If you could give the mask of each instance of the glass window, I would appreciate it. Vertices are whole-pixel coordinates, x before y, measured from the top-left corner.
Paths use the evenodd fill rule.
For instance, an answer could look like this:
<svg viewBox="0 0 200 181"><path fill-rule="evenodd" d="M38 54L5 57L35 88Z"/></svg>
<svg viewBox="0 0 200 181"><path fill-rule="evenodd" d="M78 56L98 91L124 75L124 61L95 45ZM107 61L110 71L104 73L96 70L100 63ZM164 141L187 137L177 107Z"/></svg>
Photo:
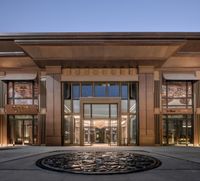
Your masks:
<svg viewBox="0 0 200 181"><path fill-rule="evenodd" d="M122 84L121 89L121 93L122 95L121 94L122 99L128 99L128 84Z"/></svg>
<svg viewBox="0 0 200 181"><path fill-rule="evenodd" d="M73 84L72 87L72 98L75 99L79 99L80 97L80 85L78 84Z"/></svg>
<svg viewBox="0 0 200 181"><path fill-rule="evenodd" d="M71 113L71 100L64 100L64 113Z"/></svg>
<svg viewBox="0 0 200 181"><path fill-rule="evenodd" d="M15 82L14 85L14 97L17 98L31 98L33 97L32 93L33 93L32 87L32 83L30 82Z"/></svg>
<svg viewBox="0 0 200 181"><path fill-rule="evenodd" d="M176 82L172 81L168 81L163 83L165 84L163 85L162 86L162 104L164 108L177 108L175 107L182 108L192 108L192 84L193 83L184 81Z"/></svg>
<svg viewBox="0 0 200 181"><path fill-rule="evenodd" d="M71 116L66 116L65 114L64 119L64 143L68 144L71 143L71 138L70 140L71 134L71 130L70 130L72 122L71 121Z"/></svg>
<svg viewBox="0 0 200 181"><path fill-rule="evenodd" d="M93 95L92 92L92 84L82 84L82 97L89 97Z"/></svg>
<svg viewBox="0 0 200 181"><path fill-rule="evenodd" d="M91 118L91 104L84 104L84 118Z"/></svg>
<svg viewBox="0 0 200 181"><path fill-rule="evenodd" d="M14 102L15 105L32 105L33 103L33 99L15 99Z"/></svg>
<svg viewBox="0 0 200 181"><path fill-rule="evenodd" d="M92 117L95 118L109 118L109 104L92 104Z"/></svg>
<svg viewBox="0 0 200 181"><path fill-rule="evenodd" d="M174 83L170 83L168 86L168 97L173 98L177 98L186 97L186 82L172 82Z"/></svg>
<svg viewBox="0 0 200 181"><path fill-rule="evenodd" d="M191 115L165 115L167 116L163 116L163 144L174 144L185 145L193 143L192 123L192 119Z"/></svg>
<svg viewBox="0 0 200 181"><path fill-rule="evenodd" d="M137 122L136 115L131 115L130 118L130 129L129 127L130 131L129 129L130 139L130 143L132 144L136 144L137 142Z"/></svg>
<svg viewBox="0 0 200 181"><path fill-rule="evenodd" d="M106 84L104 83L97 83L99 84L95 84L95 96L98 97L105 97L106 95Z"/></svg>
<svg viewBox="0 0 200 181"><path fill-rule="evenodd" d="M132 113L136 113L136 100L130 100L130 105L129 112Z"/></svg>
<svg viewBox="0 0 200 181"><path fill-rule="evenodd" d="M117 84L108 84L108 96L111 97L119 97L119 84L115 83Z"/></svg>
<svg viewBox="0 0 200 181"><path fill-rule="evenodd" d="M117 118L117 104L110 104L111 112L111 118Z"/></svg>
<svg viewBox="0 0 200 181"><path fill-rule="evenodd" d="M128 112L128 101L126 100L121 100L121 110L124 114L124 112Z"/></svg>
<svg viewBox="0 0 200 181"><path fill-rule="evenodd" d="M73 112L75 113L79 113L80 111L80 101L78 100L73 100Z"/></svg>
<svg viewBox="0 0 200 181"><path fill-rule="evenodd" d="M162 93L162 97L165 98L166 96L166 85L164 85L166 84L162 85L162 91L161 89Z"/></svg>
<svg viewBox="0 0 200 181"><path fill-rule="evenodd" d="M8 87L8 97L11 98L13 97L13 83L11 82L9 82Z"/></svg>
<svg viewBox="0 0 200 181"><path fill-rule="evenodd" d="M130 99L136 99L137 98L136 95L137 91L137 87L135 83L130 83Z"/></svg>
<svg viewBox="0 0 200 181"><path fill-rule="evenodd" d="M80 144L80 116L74 116L74 143L76 144Z"/></svg>
<svg viewBox="0 0 200 181"><path fill-rule="evenodd" d="M67 83L64 83L64 99L71 99L71 85Z"/></svg>

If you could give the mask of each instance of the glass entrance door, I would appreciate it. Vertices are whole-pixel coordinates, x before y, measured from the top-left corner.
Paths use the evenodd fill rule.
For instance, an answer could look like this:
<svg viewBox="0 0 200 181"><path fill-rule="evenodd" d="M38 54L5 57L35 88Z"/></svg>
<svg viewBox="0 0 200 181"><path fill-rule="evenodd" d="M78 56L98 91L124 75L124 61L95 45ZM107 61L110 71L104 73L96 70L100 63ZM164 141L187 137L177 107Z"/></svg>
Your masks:
<svg viewBox="0 0 200 181"><path fill-rule="evenodd" d="M32 120L16 120L15 123L15 144L32 144L33 142L33 133L32 135L33 130L31 129L33 129L32 124Z"/></svg>
<svg viewBox="0 0 200 181"><path fill-rule="evenodd" d="M176 145L186 145L193 144L193 126L192 116L190 115L166 115L164 116L163 117L163 144Z"/></svg>
<svg viewBox="0 0 200 181"><path fill-rule="evenodd" d="M38 129L37 120L33 118L35 117L31 115L18 115L16 116L9 116L8 127L8 142L11 144L30 144L37 143L38 137L37 138Z"/></svg>

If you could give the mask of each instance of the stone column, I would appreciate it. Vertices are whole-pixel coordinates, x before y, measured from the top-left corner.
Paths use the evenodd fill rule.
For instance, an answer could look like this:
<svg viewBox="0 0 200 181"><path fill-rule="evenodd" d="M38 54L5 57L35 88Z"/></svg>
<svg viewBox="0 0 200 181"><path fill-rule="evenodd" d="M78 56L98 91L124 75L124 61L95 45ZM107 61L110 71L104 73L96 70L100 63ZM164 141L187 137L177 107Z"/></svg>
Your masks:
<svg viewBox="0 0 200 181"><path fill-rule="evenodd" d="M61 67L57 67L51 66L53 67L48 66L50 67L46 67L46 74L47 72L46 81L47 94L46 103L47 110L46 115L46 145L58 146L62 144L61 139Z"/></svg>
<svg viewBox="0 0 200 181"><path fill-rule="evenodd" d="M5 99L7 87L5 83L2 81L0 81L0 144L2 145L6 145L8 144L7 133L7 116L5 115L4 108L6 102L5 102L6 100Z"/></svg>
<svg viewBox="0 0 200 181"><path fill-rule="evenodd" d="M200 145L200 82L199 80L195 82L194 85L194 92L193 90L194 94L194 118L193 121L194 119L193 127L194 125L193 131L194 129L194 146L196 146Z"/></svg>
<svg viewBox="0 0 200 181"><path fill-rule="evenodd" d="M154 68L151 66L143 66L139 67L139 145L154 145L155 143L154 116Z"/></svg>

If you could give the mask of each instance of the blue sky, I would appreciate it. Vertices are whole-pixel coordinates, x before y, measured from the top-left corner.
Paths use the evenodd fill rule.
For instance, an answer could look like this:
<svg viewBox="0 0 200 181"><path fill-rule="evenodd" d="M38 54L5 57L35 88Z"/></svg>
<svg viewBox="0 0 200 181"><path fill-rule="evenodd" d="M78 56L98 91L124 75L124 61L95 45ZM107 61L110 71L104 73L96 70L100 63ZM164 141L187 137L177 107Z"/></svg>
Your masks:
<svg viewBox="0 0 200 181"><path fill-rule="evenodd" d="M0 0L0 32L149 32L196 32L200 31L200 0Z"/></svg>

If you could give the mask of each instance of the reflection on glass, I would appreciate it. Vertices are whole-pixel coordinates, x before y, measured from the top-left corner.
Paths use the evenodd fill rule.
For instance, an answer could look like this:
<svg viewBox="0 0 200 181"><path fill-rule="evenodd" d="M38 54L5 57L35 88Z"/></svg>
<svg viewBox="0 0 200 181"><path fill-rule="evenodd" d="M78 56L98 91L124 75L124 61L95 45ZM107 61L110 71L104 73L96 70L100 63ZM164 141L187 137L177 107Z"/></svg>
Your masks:
<svg viewBox="0 0 200 181"><path fill-rule="evenodd" d="M126 100L121 100L121 111L124 112L128 112L128 101Z"/></svg>
<svg viewBox="0 0 200 181"><path fill-rule="evenodd" d="M117 118L117 104L110 104L111 114L111 118Z"/></svg>
<svg viewBox="0 0 200 181"><path fill-rule="evenodd" d="M173 82L174 83L170 83L168 86L168 97L175 98L186 97L186 82Z"/></svg>
<svg viewBox="0 0 200 181"><path fill-rule="evenodd" d="M92 117L95 118L109 118L109 104L92 104Z"/></svg>
<svg viewBox="0 0 200 181"><path fill-rule="evenodd" d="M137 142L137 122L136 115L131 115L130 118L130 129L129 127L130 131L129 129L130 139L130 144L136 144Z"/></svg>
<svg viewBox="0 0 200 181"><path fill-rule="evenodd" d="M33 139L32 130L32 121L30 120L25 120L24 123L24 144L29 144L33 142L32 137Z"/></svg>
<svg viewBox="0 0 200 181"><path fill-rule="evenodd" d="M115 83L117 84L108 84L108 96L113 97L119 97L119 84Z"/></svg>
<svg viewBox="0 0 200 181"><path fill-rule="evenodd" d="M80 116L74 116L74 143L76 144L80 144Z"/></svg>
<svg viewBox="0 0 200 181"><path fill-rule="evenodd" d="M98 97L105 97L106 95L106 84L102 83L97 83L99 84L95 84L95 96Z"/></svg>
<svg viewBox="0 0 200 181"><path fill-rule="evenodd" d="M78 100L73 100L73 112L75 113L79 113L80 111L80 101Z"/></svg>
<svg viewBox="0 0 200 181"><path fill-rule="evenodd" d="M82 84L82 97L88 97L92 96L92 84Z"/></svg>
<svg viewBox="0 0 200 181"><path fill-rule="evenodd" d="M192 97L192 83L190 82L188 82L188 97Z"/></svg>
<svg viewBox="0 0 200 181"><path fill-rule="evenodd" d="M166 85L162 85L162 91L161 89L162 93L162 97L165 98L166 96Z"/></svg>
<svg viewBox="0 0 200 181"><path fill-rule="evenodd" d="M70 140L71 136L70 137L71 134L71 130L70 132L71 124L71 116L66 116L65 114L64 119L64 143L68 144L71 143L71 138Z"/></svg>
<svg viewBox="0 0 200 181"><path fill-rule="evenodd" d="M121 94L122 99L128 99L128 84L122 84L121 87L121 93L122 95Z"/></svg>
<svg viewBox="0 0 200 181"><path fill-rule="evenodd" d="M111 131L110 129L111 135L111 140L110 144L112 145L116 145L117 143L117 120L111 120L111 129L110 127Z"/></svg>
<svg viewBox="0 0 200 181"><path fill-rule="evenodd" d="M91 118L91 106L90 105L92 104L84 104L84 118Z"/></svg>
<svg viewBox="0 0 200 181"><path fill-rule="evenodd" d="M23 142L23 121L21 120L19 120L15 122L15 144L22 144Z"/></svg>
<svg viewBox="0 0 200 181"><path fill-rule="evenodd" d="M127 115L122 115L121 120L121 144L123 145L127 145L128 141L127 128Z"/></svg>
<svg viewBox="0 0 200 181"><path fill-rule="evenodd" d="M12 98L13 96L13 83L11 82L9 82L8 87L8 94L9 98Z"/></svg>
<svg viewBox="0 0 200 181"><path fill-rule="evenodd" d="M174 107L179 106L180 108L180 106L184 108L185 106L186 108L186 100L188 99L184 98L179 98L181 99L175 98L177 99L168 99L168 107Z"/></svg>
<svg viewBox="0 0 200 181"><path fill-rule="evenodd" d="M130 106L129 111L132 113L136 113L136 100L130 100Z"/></svg>
<svg viewBox="0 0 200 181"><path fill-rule="evenodd" d="M14 102L15 100L15 105L32 105L33 104L33 100L31 99L15 99Z"/></svg>
<svg viewBox="0 0 200 181"><path fill-rule="evenodd" d="M75 99L79 99L80 97L80 85L78 84L72 84L72 98Z"/></svg>
<svg viewBox="0 0 200 181"><path fill-rule="evenodd" d="M64 100L64 113L71 113L71 100Z"/></svg>
<svg viewBox="0 0 200 181"><path fill-rule="evenodd" d="M31 98L33 94L32 89L32 83L30 82L15 82L14 85L14 97L17 98Z"/></svg>

